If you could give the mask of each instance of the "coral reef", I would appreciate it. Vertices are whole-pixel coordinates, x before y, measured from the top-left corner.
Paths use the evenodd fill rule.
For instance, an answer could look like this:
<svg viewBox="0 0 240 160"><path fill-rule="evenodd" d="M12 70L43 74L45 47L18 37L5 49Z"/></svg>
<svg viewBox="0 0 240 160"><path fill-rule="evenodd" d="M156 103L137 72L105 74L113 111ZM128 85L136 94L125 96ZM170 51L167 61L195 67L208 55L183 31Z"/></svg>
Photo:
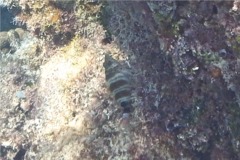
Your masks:
<svg viewBox="0 0 240 160"><path fill-rule="evenodd" d="M27 138L29 135L28 131L24 129L24 125L29 117L29 113L34 105L34 101L36 90L36 84L37 78L39 74L39 66L41 61L37 55L39 50L38 48L40 44L37 39L31 36L28 32L23 32L24 36L18 37L19 42L18 46L14 52L9 53L1 54L1 92L0 96L1 110L1 151L1 158L16 159L20 156L24 156L26 150L29 146L29 139ZM18 34L19 33L24 30L16 29L15 31L19 30Z"/></svg>
<svg viewBox="0 0 240 160"><path fill-rule="evenodd" d="M115 13L108 22L107 28L117 40L119 45L124 52L133 54L138 62L134 68L140 69L137 79L142 83L137 86L141 86L138 91L140 102L139 106L144 114L145 120L150 123L146 126L150 132L156 128L161 128L162 132L166 132L175 137L174 146L183 146L177 149L182 149L182 156L187 156L189 154L195 159L208 158L217 154L215 149L227 151L222 153L220 159L236 159L239 152L236 145L230 137L233 136L232 130L236 131L234 126L228 116L233 118L230 107L239 114L238 103L239 96L237 86L239 86L238 82L232 82L238 75L237 71L238 52L236 52L236 40L229 42L230 39L235 39L237 32L233 32L231 37L229 31L238 28L238 22L234 19L235 13L231 12L232 3L228 2L223 3L217 2L163 2L157 2L137 3L129 2L117 2L109 3L110 8L105 7L107 13L113 9ZM230 69L229 62L233 65L234 70ZM226 144L232 143L231 147ZM234 147L235 153L231 152ZM134 17L134 13L139 15ZM129 18L125 15L129 14ZM120 32L115 28L119 28ZM164 133L157 133L161 135ZM176 154L177 157L181 155Z"/></svg>
<svg viewBox="0 0 240 160"><path fill-rule="evenodd" d="M240 155L239 137L240 97L239 87L240 59L239 1L125 1L73 1L49 0L39 1L19 0L0 0L0 5L4 6L13 11L16 15L13 20L18 26L27 25L24 27L0 32L1 68L0 117L0 159L130 159L137 160L160 159L239 159ZM117 101L119 100L115 93L109 91L113 82L106 79L105 74L117 77L119 81L127 79L127 98L131 97L131 106L133 110L129 112L127 123ZM121 66L116 71L106 65L105 51L109 51L108 57L112 57ZM119 76L126 68L130 77Z"/></svg>

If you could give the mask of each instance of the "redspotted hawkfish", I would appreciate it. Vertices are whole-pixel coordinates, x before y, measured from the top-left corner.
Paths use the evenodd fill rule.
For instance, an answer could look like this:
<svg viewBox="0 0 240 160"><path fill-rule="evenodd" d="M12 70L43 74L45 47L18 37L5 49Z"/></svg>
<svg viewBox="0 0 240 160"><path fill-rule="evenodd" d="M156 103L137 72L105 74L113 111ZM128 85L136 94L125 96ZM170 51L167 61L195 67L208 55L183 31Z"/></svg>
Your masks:
<svg viewBox="0 0 240 160"><path fill-rule="evenodd" d="M123 118L127 118L132 109L132 95L131 97L132 86L130 82L131 76L128 72L123 69L118 61L114 59L109 53L105 54L105 61L103 65L105 69L105 73L106 83L111 95L113 96L117 104L118 105L122 107L123 111Z"/></svg>

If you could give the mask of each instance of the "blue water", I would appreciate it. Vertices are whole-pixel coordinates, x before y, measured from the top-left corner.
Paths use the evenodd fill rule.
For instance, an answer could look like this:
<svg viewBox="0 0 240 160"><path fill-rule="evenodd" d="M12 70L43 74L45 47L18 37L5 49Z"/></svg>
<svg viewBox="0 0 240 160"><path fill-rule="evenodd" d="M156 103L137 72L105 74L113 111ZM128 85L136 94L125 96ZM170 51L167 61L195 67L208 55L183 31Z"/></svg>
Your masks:
<svg viewBox="0 0 240 160"><path fill-rule="evenodd" d="M17 28L18 27L12 24L12 20L14 16L13 14L9 12L9 10L5 7L0 7L0 31L7 31L11 29Z"/></svg>

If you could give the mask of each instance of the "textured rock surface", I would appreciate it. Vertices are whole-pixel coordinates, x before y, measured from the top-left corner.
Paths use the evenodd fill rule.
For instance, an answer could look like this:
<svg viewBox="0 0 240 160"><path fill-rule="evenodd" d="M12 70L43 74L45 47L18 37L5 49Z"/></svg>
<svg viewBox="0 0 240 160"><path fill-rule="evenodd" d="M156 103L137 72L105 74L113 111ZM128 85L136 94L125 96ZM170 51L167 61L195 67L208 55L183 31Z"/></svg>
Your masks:
<svg viewBox="0 0 240 160"><path fill-rule="evenodd" d="M0 158L5 159L129 159L137 160L164 159L240 159L240 133L239 129L240 121L240 97L239 88L240 59L239 1L185 1L117 2L77 1L73 3L54 0L50 1L7 1L3 3L10 8L13 4L22 10L14 19L15 24L25 24L28 31L14 29L18 36L17 43L10 43L7 36L1 36L0 43L1 51L5 48L5 41L9 43L9 49L13 48L11 52L5 52L1 55L0 130ZM117 105L107 88L105 80L104 55L109 50L112 57L129 70L133 76L133 105L134 109L131 113L128 122L123 121L121 108ZM5 34L11 31L7 31L0 34Z"/></svg>

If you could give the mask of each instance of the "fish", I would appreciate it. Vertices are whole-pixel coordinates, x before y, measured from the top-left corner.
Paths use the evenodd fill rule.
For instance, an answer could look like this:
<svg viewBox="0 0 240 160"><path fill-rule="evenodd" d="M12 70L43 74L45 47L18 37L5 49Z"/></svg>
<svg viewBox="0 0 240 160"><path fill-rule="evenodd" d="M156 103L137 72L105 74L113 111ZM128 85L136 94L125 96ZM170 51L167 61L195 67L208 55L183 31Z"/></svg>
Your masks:
<svg viewBox="0 0 240 160"><path fill-rule="evenodd" d="M105 69L105 78L107 86L111 94L114 98L117 104L123 108L123 112L124 116L128 115L132 110L132 91L131 78L131 74L127 71L122 68L119 62L112 57L108 52L106 55L105 53L105 60L103 64L103 65Z"/></svg>

